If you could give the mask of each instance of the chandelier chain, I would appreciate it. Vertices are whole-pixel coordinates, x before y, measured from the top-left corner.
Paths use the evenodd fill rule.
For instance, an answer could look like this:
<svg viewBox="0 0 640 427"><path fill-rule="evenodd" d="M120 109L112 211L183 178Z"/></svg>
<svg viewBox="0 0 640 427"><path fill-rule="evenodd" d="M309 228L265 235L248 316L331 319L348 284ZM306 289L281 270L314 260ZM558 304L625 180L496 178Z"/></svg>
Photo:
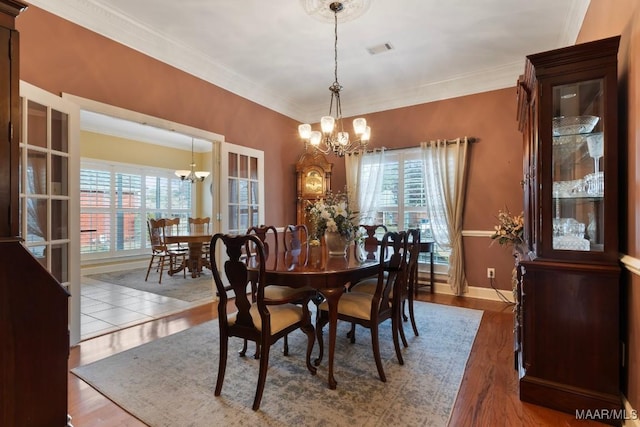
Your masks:
<svg viewBox="0 0 640 427"><path fill-rule="evenodd" d="M344 10L344 4L340 2L333 2L328 6L334 16L334 81L329 88L331 94L329 110L329 115L322 117L320 122L322 131L312 131L311 124L299 124L299 136L305 141L305 150L309 143L315 150L325 154L332 153L340 157L353 152L366 150L370 137L371 131L364 118L357 118L353 120L354 129L356 136L355 140L350 141L349 133L345 131L343 122L340 95L342 88L338 80L338 12ZM334 102L336 110L333 117Z"/></svg>

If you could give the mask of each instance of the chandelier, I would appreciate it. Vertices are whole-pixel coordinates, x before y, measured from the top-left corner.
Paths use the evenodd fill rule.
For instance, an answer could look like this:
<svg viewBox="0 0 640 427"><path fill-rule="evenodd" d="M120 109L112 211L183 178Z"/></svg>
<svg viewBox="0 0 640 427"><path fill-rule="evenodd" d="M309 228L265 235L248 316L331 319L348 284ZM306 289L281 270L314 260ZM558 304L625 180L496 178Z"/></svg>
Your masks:
<svg viewBox="0 0 640 427"><path fill-rule="evenodd" d="M191 154L192 160L190 166L190 170L177 170L173 173L183 181L186 180L191 181L192 184L198 181L202 182L210 173L206 171L195 171L194 148L194 138L192 138L191 150Z"/></svg>
<svg viewBox="0 0 640 427"><path fill-rule="evenodd" d="M370 139L371 130L364 118L357 118L353 120L353 124L356 140L350 141L349 132L344 130L340 97L341 86L338 81L337 72L338 65L337 54L337 46L338 36L337 32L338 14L344 7L342 2L332 2L328 8L333 12L334 20L334 82L329 88L331 96L328 116L323 116L320 120L321 131L313 131L310 124L300 124L298 128L300 138L305 141L305 149L310 145L324 154L333 153L340 157L358 151L365 150ZM332 112L335 104L335 118Z"/></svg>

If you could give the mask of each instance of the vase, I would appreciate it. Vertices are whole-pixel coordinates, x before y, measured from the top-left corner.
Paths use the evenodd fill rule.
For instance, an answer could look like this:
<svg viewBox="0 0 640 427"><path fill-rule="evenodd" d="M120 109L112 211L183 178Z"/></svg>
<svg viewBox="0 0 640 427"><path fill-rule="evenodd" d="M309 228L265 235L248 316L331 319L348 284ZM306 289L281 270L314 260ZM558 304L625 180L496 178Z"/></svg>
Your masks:
<svg viewBox="0 0 640 427"><path fill-rule="evenodd" d="M513 248L513 252L512 252L515 259L515 263L518 264L522 261L527 261L530 259L529 256L529 252L527 247L525 243L520 243L518 244L514 244Z"/></svg>
<svg viewBox="0 0 640 427"><path fill-rule="evenodd" d="M367 258L367 254L364 247L364 243L362 242L356 242L354 245L354 251L355 257L358 262L363 263Z"/></svg>
<svg viewBox="0 0 640 427"><path fill-rule="evenodd" d="M329 256L345 256L347 248L349 244L348 239L337 232L333 232L325 231L325 240L327 247Z"/></svg>

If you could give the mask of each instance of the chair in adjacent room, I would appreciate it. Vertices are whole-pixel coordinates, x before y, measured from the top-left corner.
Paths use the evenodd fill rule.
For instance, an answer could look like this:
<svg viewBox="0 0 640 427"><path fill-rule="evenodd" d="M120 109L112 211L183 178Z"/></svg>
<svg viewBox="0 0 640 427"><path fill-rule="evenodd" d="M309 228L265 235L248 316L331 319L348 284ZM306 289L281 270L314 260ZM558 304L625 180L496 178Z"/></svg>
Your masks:
<svg viewBox="0 0 640 427"><path fill-rule="evenodd" d="M264 282L265 272L265 256L263 242L256 235L245 235L237 236L216 234L211 241L211 252L210 257L213 263L213 276L220 299L218 303L218 323L220 331L220 354L215 393L216 397L221 394L226 369L229 337L236 337L255 342L260 351L260 363L256 391L252 408L259 410L267 375L270 348L277 340L300 328L307 335L306 358L306 366L313 376L317 371L310 361L315 338L308 304L295 304L293 300L274 300L265 298L265 289L269 286ZM244 257L243 250L249 244L255 249L250 270ZM250 280L256 283L255 292L248 296L246 292ZM226 313L230 305L229 298L233 299L234 313ZM227 258L223 266L217 265L217 260ZM226 256L216 256L218 251L224 251ZM228 295L228 290L233 294Z"/></svg>
<svg viewBox="0 0 640 427"><path fill-rule="evenodd" d="M390 319L391 325L392 337L398 362L402 365L403 360L399 342L399 324L400 320L398 296L402 292L397 288L402 285L402 275L406 265L407 247L407 234L403 232L386 232L380 243L379 253L380 259L384 260L389 253L388 262L381 262L376 279L376 286L373 293L353 291L343 294L338 301L338 319L352 323L351 343L355 342L355 324L370 329L373 353L380 381L387 382L381 360L379 340L379 324ZM320 350L318 360L322 360L323 350L322 328L329 322L328 305L326 301L320 304L317 319L316 332Z"/></svg>
<svg viewBox="0 0 640 427"><path fill-rule="evenodd" d="M164 236L175 236L180 235L180 218L178 217L164 219ZM168 249L174 252L181 252L188 253L188 246L181 243L174 243L170 244L167 244Z"/></svg>
<svg viewBox="0 0 640 427"><path fill-rule="evenodd" d="M154 265L159 273L159 284L161 284L162 278L162 274L168 260L169 271L176 268L178 259L182 263L186 262L186 251L175 251L167 246L165 241L166 219L154 219L150 218L147 222L150 242L152 252L151 257L145 278L146 282L150 272ZM183 269L183 274L186 279L186 273Z"/></svg>

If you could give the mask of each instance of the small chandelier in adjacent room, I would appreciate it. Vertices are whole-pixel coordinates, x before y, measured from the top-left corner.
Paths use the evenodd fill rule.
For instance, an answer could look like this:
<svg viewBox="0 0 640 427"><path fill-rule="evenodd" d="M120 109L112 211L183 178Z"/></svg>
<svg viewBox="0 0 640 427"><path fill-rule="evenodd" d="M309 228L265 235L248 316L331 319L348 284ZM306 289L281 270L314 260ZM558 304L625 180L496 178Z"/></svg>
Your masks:
<svg viewBox="0 0 640 427"><path fill-rule="evenodd" d="M204 171L195 171L194 148L194 139L192 138L191 150L191 154L192 160L190 166L190 170L177 170L173 173L183 181L186 180L191 181L192 184L198 181L202 182L206 178L207 178L210 172Z"/></svg>
<svg viewBox="0 0 640 427"><path fill-rule="evenodd" d="M338 13L343 10L343 2L332 2L329 7L334 17L334 74L335 80L329 88L331 95L329 114L320 119L321 131L312 131L311 124L301 124L298 128L300 138L305 141L305 149L309 144L317 150L325 154L333 153L339 157L361 150L365 150L370 139L371 130L364 118L355 118L353 123L356 139L350 142L349 132L344 130L342 116L340 93L342 86L338 83L337 70L338 65L337 54L337 45L338 37L337 33ZM335 116L333 115L334 101L335 103Z"/></svg>

